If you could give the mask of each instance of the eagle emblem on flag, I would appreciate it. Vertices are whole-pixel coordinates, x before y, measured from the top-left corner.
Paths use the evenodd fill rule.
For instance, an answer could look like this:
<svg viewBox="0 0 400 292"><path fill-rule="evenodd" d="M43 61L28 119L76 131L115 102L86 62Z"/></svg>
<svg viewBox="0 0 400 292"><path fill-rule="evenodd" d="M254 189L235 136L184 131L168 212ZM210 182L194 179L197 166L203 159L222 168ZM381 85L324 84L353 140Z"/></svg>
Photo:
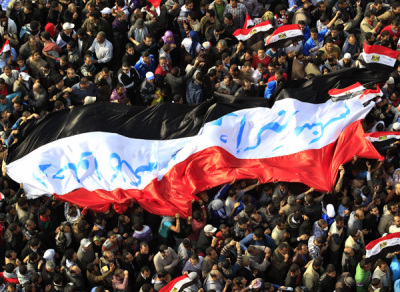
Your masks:
<svg viewBox="0 0 400 292"><path fill-rule="evenodd" d="M380 244L380 249L382 249L386 247L387 243L386 241L382 242Z"/></svg>
<svg viewBox="0 0 400 292"><path fill-rule="evenodd" d="M285 39L287 37L286 34L287 33L281 33L279 34L278 35L279 39Z"/></svg>
<svg viewBox="0 0 400 292"><path fill-rule="evenodd" d="M387 137L385 134L384 136L380 136L379 139L381 141L388 139L387 138Z"/></svg>
<svg viewBox="0 0 400 292"><path fill-rule="evenodd" d="M380 56L376 55L373 55L371 61L374 62L378 62L380 60Z"/></svg>
<svg viewBox="0 0 400 292"><path fill-rule="evenodd" d="M252 35L256 33L257 31L258 30L254 29L250 31L250 35Z"/></svg>

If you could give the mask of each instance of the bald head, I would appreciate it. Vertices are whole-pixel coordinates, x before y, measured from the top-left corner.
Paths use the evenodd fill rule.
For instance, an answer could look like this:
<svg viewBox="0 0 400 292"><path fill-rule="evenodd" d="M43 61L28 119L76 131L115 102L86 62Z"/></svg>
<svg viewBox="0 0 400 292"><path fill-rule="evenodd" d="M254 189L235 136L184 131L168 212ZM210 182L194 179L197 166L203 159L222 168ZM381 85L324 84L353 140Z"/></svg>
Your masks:
<svg viewBox="0 0 400 292"><path fill-rule="evenodd" d="M42 88L40 83L35 83L33 86L33 90L39 92L41 92Z"/></svg>

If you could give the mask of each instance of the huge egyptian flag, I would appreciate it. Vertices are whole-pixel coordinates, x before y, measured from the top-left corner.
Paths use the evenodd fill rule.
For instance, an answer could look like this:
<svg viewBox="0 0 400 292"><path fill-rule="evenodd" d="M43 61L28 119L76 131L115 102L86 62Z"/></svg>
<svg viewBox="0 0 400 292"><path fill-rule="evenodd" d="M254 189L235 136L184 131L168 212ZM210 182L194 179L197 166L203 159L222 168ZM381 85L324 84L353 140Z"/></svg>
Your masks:
<svg viewBox="0 0 400 292"><path fill-rule="evenodd" d="M385 47L380 45L369 45L365 43L363 52L360 54L359 59L366 68L372 71L381 72L379 71L389 72L389 73L393 71L399 55L399 52Z"/></svg>
<svg viewBox="0 0 400 292"><path fill-rule="evenodd" d="M287 24L289 25L284 25L279 27L266 39L266 43L265 44L267 48L283 48L289 46L295 42L297 42L304 39L304 36L302 31L299 25L297 24Z"/></svg>
<svg viewBox="0 0 400 292"><path fill-rule="evenodd" d="M105 212L112 203L117 211L124 211L132 198L146 210L156 214L173 215L178 212L184 217L191 215L191 201L197 193L236 179L249 179L258 178L261 183L277 181L300 182L321 191L330 191L334 186L339 166L351 160L354 155L367 158L381 158L370 142L366 139L360 122L373 107L374 102L364 103L356 96L343 100L333 101L327 92L319 91L321 98L313 100L311 87L300 85L302 99L282 91L282 96L271 109L265 106L266 100L262 98L250 98L216 97L197 106L163 103L143 110L114 103L104 103L81 106L52 113L40 120L30 121L21 128L19 140L9 150L7 161L7 174L16 181L23 182L29 198L54 194L60 199ZM379 81L383 77L360 70L352 70L352 77L345 81L367 83L373 80ZM321 91L326 85L332 87L341 79L340 75L326 75L318 80Z"/></svg>
<svg viewBox="0 0 400 292"><path fill-rule="evenodd" d="M392 252L400 251L400 232L395 233L389 234L373 241L369 243L366 247L366 261L369 262L375 262L379 259L381 259L385 258L388 253L394 253Z"/></svg>

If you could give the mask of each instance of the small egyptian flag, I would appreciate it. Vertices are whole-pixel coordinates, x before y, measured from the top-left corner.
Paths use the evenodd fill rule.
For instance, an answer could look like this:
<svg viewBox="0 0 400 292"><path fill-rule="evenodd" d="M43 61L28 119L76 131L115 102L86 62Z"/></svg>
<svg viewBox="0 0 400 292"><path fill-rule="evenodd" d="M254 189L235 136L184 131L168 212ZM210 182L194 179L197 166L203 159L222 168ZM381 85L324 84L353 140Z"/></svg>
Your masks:
<svg viewBox="0 0 400 292"><path fill-rule="evenodd" d="M280 27L277 28L266 40L266 47L269 48L283 48L289 46L295 42L297 42L304 39L304 36L302 31L299 25L297 24L291 24L287 25L284 25Z"/></svg>
<svg viewBox="0 0 400 292"><path fill-rule="evenodd" d="M364 46L364 51L360 54L359 59L366 68L372 71L381 72L379 71L389 72L389 73L393 71L398 57L400 52L385 47L380 45L369 45L365 43Z"/></svg>

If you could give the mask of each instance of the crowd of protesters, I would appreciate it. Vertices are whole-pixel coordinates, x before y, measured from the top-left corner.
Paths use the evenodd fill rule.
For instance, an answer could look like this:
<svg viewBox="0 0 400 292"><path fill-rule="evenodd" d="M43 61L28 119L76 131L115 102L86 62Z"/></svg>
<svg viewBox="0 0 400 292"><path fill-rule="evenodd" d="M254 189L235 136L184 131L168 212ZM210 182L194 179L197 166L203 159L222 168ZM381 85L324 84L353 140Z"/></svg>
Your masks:
<svg viewBox="0 0 400 292"><path fill-rule="evenodd" d="M113 208L105 213L99 213L45 196L30 201L21 186L4 175L0 180L0 291L32 292L116 291L148 292L157 291L185 273L190 281L172 291L215 292L278 291L341 292L400 291L400 250L371 263L365 256L365 245L384 235L400 231L400 144L396 142L385 150L385 161L368 161L354 157L353 161L341 167L335 189L328 193L320 193L301 184L279 182L261 185L251 180L237 181L197 194L200 201L192 201L192 216L187 218L158 216L145 211L133 201L124 214L117 214ZM163 102L198 104L212 97L215 92L232 95L270 98L276 88L289 80L308 79L342 69L363 66L357 59L366 42L400 50L399 29L400 3L378 0L373 2L346 0L307 1L255 0L172 0L162 1L158 11L146 0L92 0L84 1L10 0L1 2L4 10L0 12L0 44L5 45L0 55L0 124L3 159L11 143L17 142L19 126L29 119L40 119L50 112L98 102L113 102L133 106L151 106ZM284 48L265 48L264 42L248 45L232 36L234 31L243 27L247 15L257 24L267 20L276 27L291 23L299 24L305 38ZM396 68L382 88L383 95L364 122L365 131L399 130L400 66Z"/></svg>

